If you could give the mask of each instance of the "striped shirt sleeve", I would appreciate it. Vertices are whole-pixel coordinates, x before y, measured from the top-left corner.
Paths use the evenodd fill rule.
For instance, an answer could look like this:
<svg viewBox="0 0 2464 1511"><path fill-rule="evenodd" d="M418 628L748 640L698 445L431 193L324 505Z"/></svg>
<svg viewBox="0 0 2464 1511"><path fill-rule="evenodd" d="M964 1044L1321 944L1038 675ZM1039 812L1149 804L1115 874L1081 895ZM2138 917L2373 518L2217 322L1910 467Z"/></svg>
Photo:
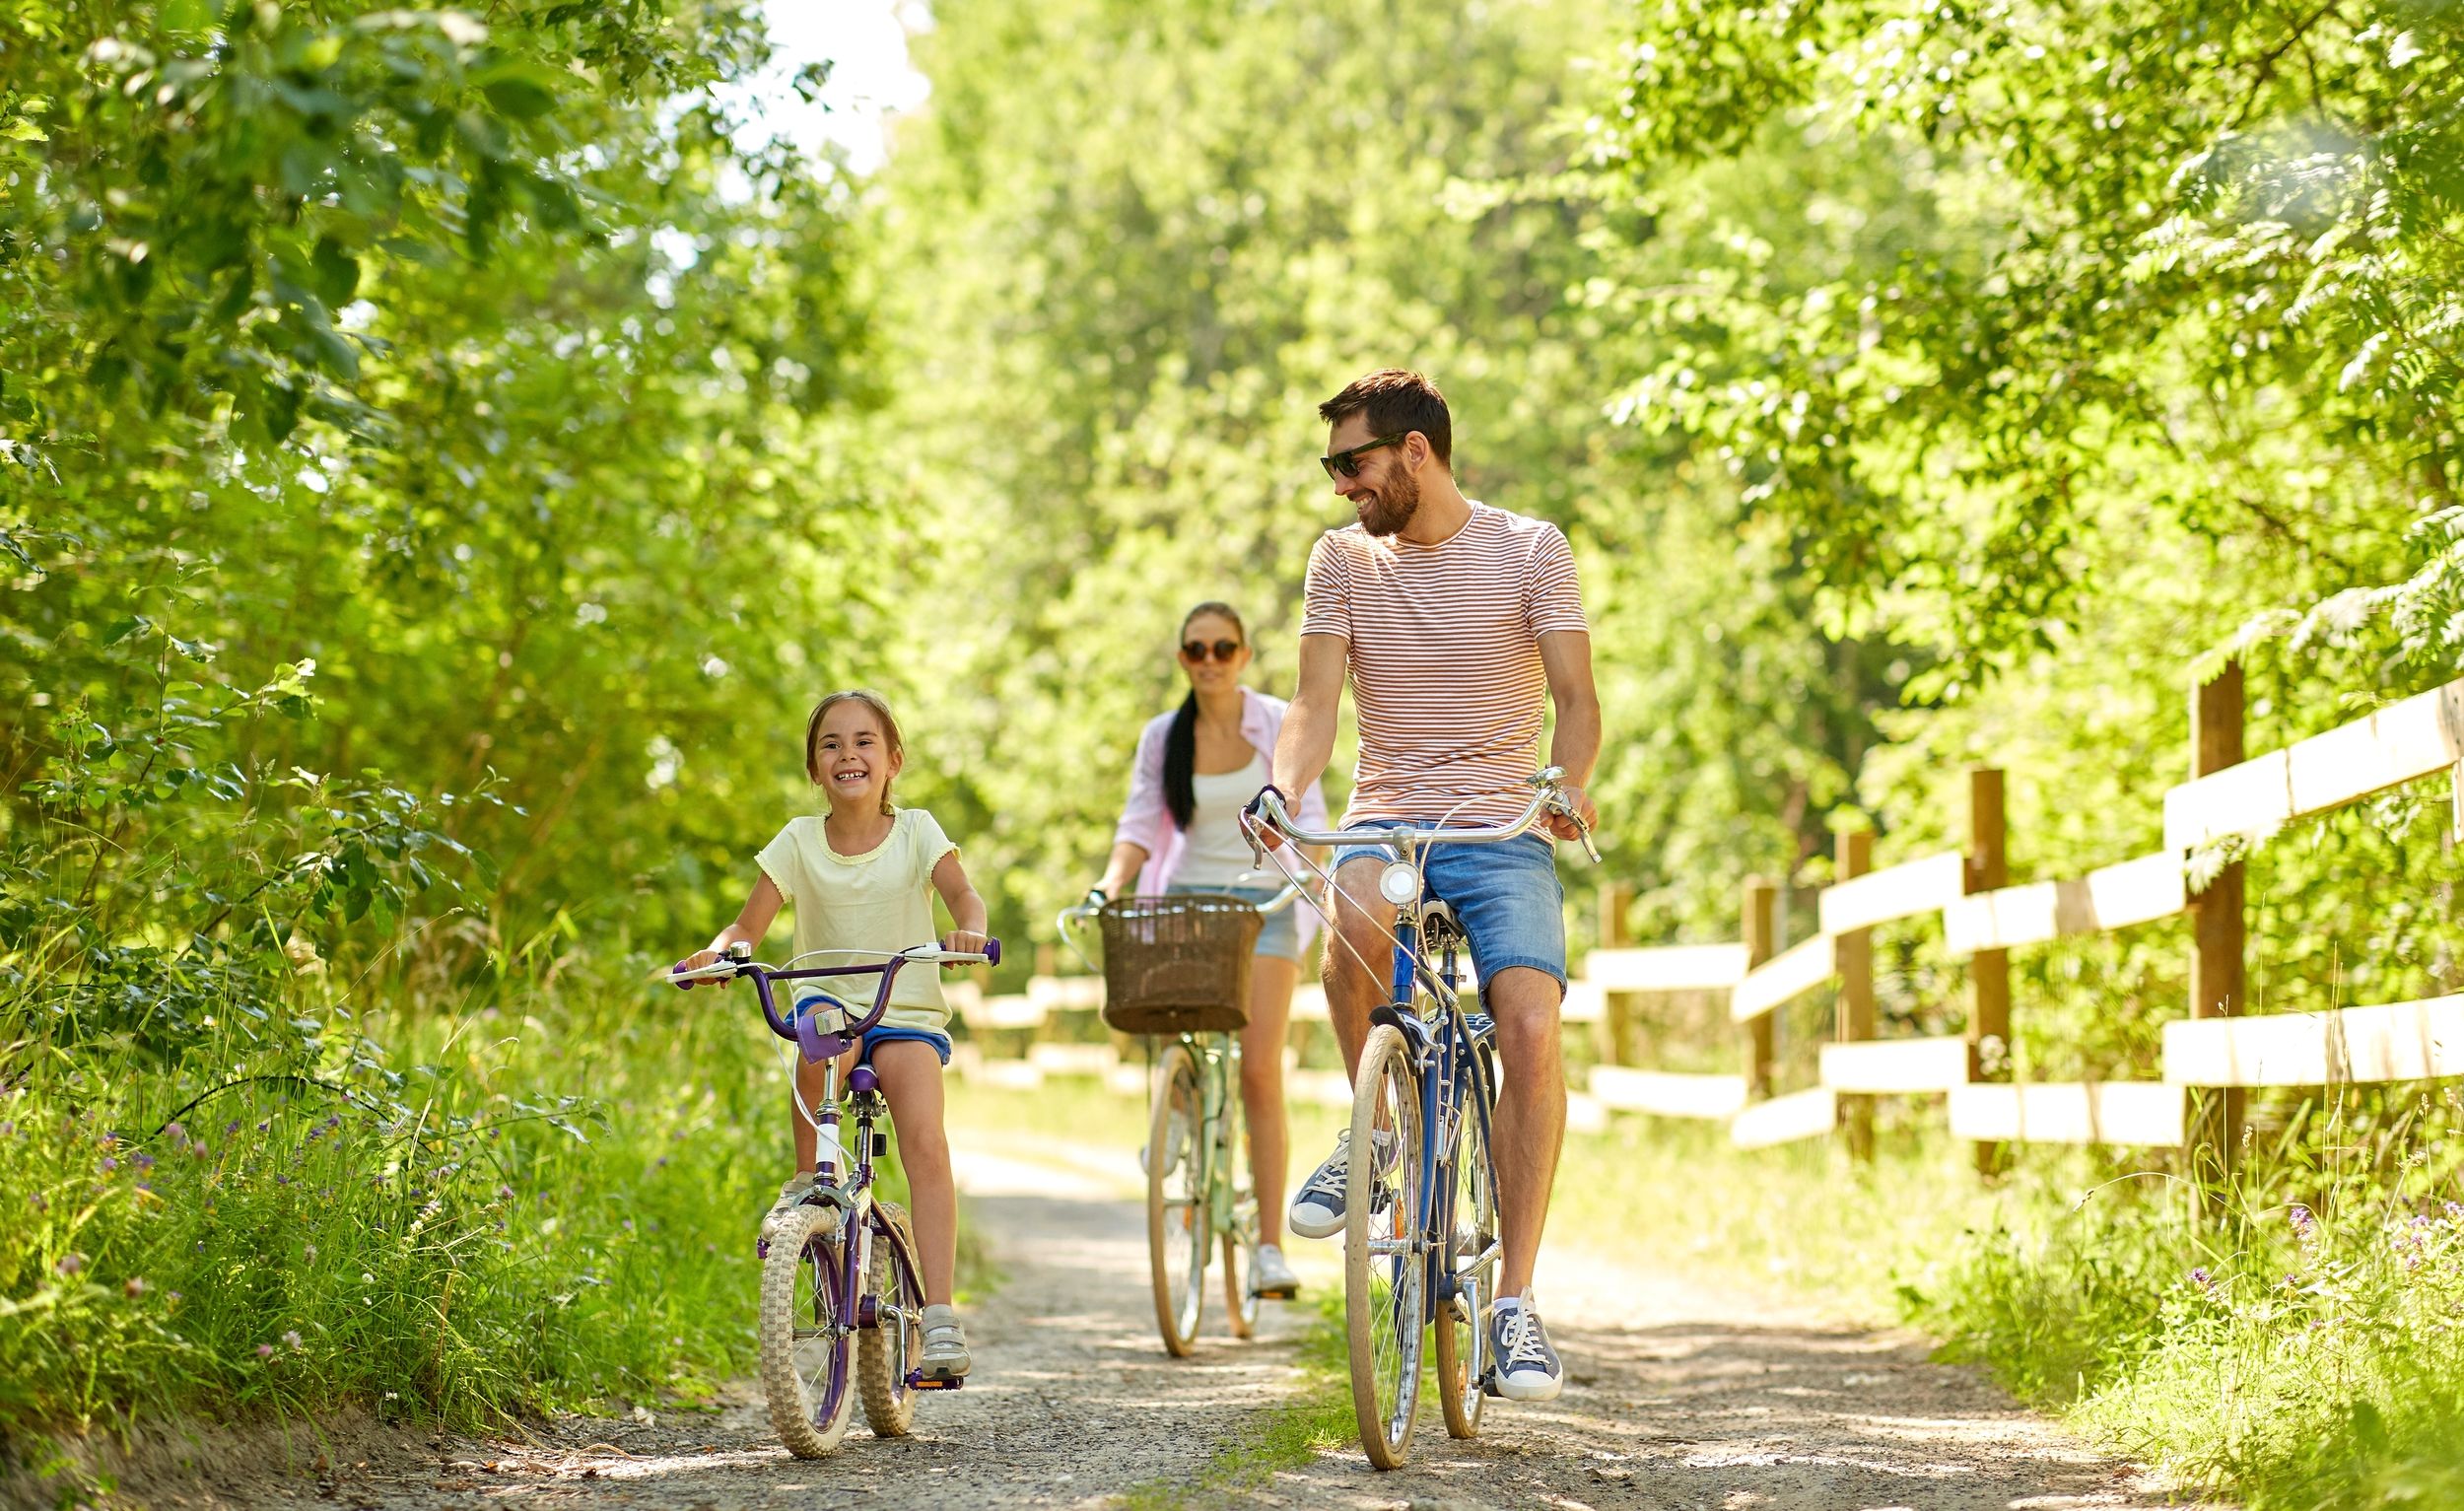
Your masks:
<svg viewBox="0 0 2464 1511"><path fill-rule="evenodd" d="M1304 607L1300 636L1331 635L1352 640L1353 635L1348 579L1343 551L1335 544L1334 534L1322 535L1313 548L1305 575Z"/></svg>
<svg viewBox="0 0 2464 1511"><path fill-rule="evenodd" d="M1524 614L1529 628L1534 637L1557 631L1587 632L1587 626L1574 560L1563 532L1551 523L1540 527L1523 583Z"/></svg>

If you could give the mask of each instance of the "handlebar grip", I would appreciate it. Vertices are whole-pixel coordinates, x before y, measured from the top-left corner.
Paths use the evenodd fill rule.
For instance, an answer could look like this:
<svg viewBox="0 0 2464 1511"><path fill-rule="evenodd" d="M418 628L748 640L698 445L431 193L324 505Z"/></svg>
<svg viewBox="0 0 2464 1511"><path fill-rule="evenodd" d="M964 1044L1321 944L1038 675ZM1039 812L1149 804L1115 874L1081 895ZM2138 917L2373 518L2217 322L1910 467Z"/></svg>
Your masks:
<svg viewBox="0 0 2464 1511"><path fill-rule="evenodd" d="M1000 960L1000 944L997 938L987 937L984 950L989 965L997 966Z"/></svg>

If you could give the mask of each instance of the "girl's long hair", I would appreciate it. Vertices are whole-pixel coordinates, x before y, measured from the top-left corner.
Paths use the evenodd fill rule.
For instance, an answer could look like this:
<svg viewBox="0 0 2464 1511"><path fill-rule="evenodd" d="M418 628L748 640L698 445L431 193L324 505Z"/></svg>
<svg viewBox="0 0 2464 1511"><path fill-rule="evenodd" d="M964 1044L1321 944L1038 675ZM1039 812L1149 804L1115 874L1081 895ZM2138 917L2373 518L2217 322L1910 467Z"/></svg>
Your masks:
<svg viewBox="0 0 2464 1511"><path fill-rule="evenodd" d="M1177 828L1186 832L1195 815L1195 787L1196 733L1198 706L1194 686L1176 713L1169 727L1164 752L1163 778L1165 801ZM1225 603L1210 601L1194 606L1185 616L1180 631L1185 637L1190 624L1202 615L1217 615L1232 622L1244 645L1249 644L1245 624L1238 612Z"/></svg>
<svg viewBox="0 0 2464 1511"><path fill-rule="evenodd" d="M848 702L859 703L871 711L880 724L890 760L903 762L903 740L899 725L884 698L867 690L843 690L830 693L821 699L809 717L806 737L806 762L808 777L815 786L823 786L825 781L820 768L818 744L825 716L835 706ZM884 816L894 816L896 811L892 798L893 778L884 782L880 810Z"/></svg>

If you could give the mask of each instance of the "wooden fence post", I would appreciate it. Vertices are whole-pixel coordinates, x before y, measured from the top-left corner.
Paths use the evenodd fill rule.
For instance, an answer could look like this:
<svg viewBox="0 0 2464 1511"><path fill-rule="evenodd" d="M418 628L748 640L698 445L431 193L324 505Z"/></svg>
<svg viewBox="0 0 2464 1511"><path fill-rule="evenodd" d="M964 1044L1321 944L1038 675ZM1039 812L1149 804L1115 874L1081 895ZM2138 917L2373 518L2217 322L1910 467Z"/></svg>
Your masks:
<svg viewBox="0 0 2464 1511"><path fill-rule="evenodd" d="M1835 1012L1834 1039L1841 1043L1863 1042L1875 1038L1875 1002L1871 928L1859 928L1841 934L1834 939L1834 962L1839 981ZM1838 1097L1838 1117L1852 1158L1869 1161L1873 1155L1873 1099L1859 1094ZM1841 831L1835 838L1835 879L1843 881L1871 871L1872 830Z"/></svg>
<svg viewBox="0 0 2464 1511"><path fill-rule="evenodd" d="M1601 1016L1595 1026L1595 1050L1600 1063L1617 1065L1638 1064L1637 1023L1638 995L1627 992L1605 993ZM1610 881L1600 889L1597 945L1602 948L1624 948L1629 942L1625 914L1633 894L1630 884Z"/></svg>
<svg viewBox="0 0 2464 1511"><path fill-rule="evenodd" d="M2223 868L2191 901L2193 947L2189 973L2191 1016L2201 1018L2240 1015L2245 1001L2244 927L2245 868L2238 860ZM2241 763L2244 752L2244 678L2239 661L2228 662L2214 679L2194 686L2191 702L2191 776L2197 779ZM2203 1192L2212 1210L2222 1182L2234 1166L2244 1110L2244 1094L2236 1087L2193 1093L2187 1150L2193 1189Z"/></svg>
<svg viewBox="0 0 2464 1511"><path fill-rule="evenodd" d="M2007 1079L2012 1057L2007 950L1977 950L1969 960L1970 1007L1966 1034L1970 1051L1970 1080ZM2004 772L1993 768L1974 768L1969 771L1969 826L1964 889L1969 895L1994 890L2009 884ZM1974 1150L1977 1171L1990 1175L2002 1167L2005 1152L2000 1144L1979 1142Z"/></svg>
<svg viewBox="0 0 2464 1511"><path fill-rule="evenodd" d="M1757 877L1747 879L1743 889L1741 934L1746 949L1748 971L1766 962L1774 956L1774 926L1775 886ZM1745 1076L1749 1100L1764 1097L1770 1093L1775 1058L1774 1025L1775 1013L1765 1012L1748 1022L1745 1061Z"/></svg>

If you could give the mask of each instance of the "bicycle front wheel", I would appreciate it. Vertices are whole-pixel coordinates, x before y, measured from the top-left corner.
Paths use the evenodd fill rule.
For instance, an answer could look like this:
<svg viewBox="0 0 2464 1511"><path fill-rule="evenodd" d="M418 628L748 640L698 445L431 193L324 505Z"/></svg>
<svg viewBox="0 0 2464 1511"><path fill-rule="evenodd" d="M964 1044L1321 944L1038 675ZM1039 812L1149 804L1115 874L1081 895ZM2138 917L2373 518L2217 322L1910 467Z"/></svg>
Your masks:
<svg viewBox="0 0 2464 1511"><path fill-rule="evenodd" d="M797 1458L816 1459L835 1451L846 1434L853 1395L850 1367L852 1307L840 1211L827 1206L799 1205L772 1215L766 1224L759 1328L761 1371L772 1422L783 1444Z"/></svg>
<svg viewBox="0 0 2464 1511"><path fill-rule="evenodd" d="M1390 1024L1371 1032L1359 1062L1350 1131L1345 1214L1345 1308L1349 1365L1357 1424L1367 1457L1377 1469L1395 1469L1405 1463L1415 1423L1425 1332L1426 1240L1416 1221L1426 1178L1421 1156L1421 1110L1417 1071L1403 1034Z"/></svg>
<svg viewBox="0 0 2464 1511"><path fill-rule="evenodd" d="M1147 1181L1147 1220L1153 1300L1160 1336L1170 1355L1185 1358L1195 1349L1212 1226L1207 1206L1207 1153L1203 1139L1203 1085L1198 1062L1186 1045L1176 1042L1165 1049L1159 1067L1145 1158Z"/></svg>
<svg viewBox="0 0 2464 1511"><path fill-rule="evenodd" d="M1492 1156L1482 1112L1491 1106L1490 1060L1483 1050L1468 1072L1458 1100L1456 1136L1444 1178L1451 1186L1452 1199L1441 1189L1438 1229L1444 1240L1438 1273L1451 1276L1451 1292L1436 1307L1435 1372L1449 1435L1463 1440L1477 1435L1484 1398L1483 1377L1488 1367L1485 1309L1493 1302L1501 1259Z"/></svg>

